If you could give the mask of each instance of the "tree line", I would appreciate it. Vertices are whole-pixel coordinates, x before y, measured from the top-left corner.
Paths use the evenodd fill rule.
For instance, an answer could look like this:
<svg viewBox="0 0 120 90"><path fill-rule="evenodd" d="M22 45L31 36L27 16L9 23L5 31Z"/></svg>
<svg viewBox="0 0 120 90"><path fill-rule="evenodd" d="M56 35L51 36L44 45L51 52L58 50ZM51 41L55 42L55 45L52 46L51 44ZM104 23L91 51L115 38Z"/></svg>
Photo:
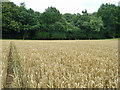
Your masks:
<svg viewBox="0 0 120 90"><path fill-rule="evenodd" d="M120 7L113 4L107 4L109 3L103 4L101 5L97 12L92 13L88 13L87 10L82 11L82 14L78 13L76 14L64 13L66 14L61 14L59 10L54 7L49 7L42 13L35 11L32 9L31 8L29 9L26 8L25 3L21 3L20 6L15 5L13 2L3 2L2 5L2 38L5 39L36 39L43 40L61 39L59 40L68 39L73 39L71 40L78 39L100 39L111 38L115 38L119 37L120 33L119 34L120 28Z"/></svg>

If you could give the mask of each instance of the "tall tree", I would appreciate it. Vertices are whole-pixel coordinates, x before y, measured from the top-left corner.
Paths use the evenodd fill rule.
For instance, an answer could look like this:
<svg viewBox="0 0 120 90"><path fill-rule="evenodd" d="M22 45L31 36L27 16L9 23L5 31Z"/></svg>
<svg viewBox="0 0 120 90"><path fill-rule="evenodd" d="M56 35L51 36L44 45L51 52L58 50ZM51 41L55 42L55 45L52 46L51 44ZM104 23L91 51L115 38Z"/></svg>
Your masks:
<svg viewBox="0 0 120 90"><path fill-rule="evenodd" d="M116 29L117 21L118 17L116 16L118 15L117 6L114 6L116 5L105 3L107 4L102 4L98 10L98 16L101 16L104 23L104 29L105 27L104 31L104 35L106 36L106 38L114 37L113 38L117 36L117 27Z"/></svg>
<svg viewBox="0 0 120 90"><path fill-rule="evenodd" d="M36 14L35 15L34 9L33 11L30 7L30 9L26 9L25 4L26 3L21 3L21 5L19 9L20 9L19 20L20 23L22 24L21 31L23 34L23 39L28 38L30 36L30 32L33 30L35 30L39 28L40 26L39 22L38 22Z"/></svg>
<svg viewBox="0 0 120 90"><path fill-rule="evenodd" d="M45 23L49 24L54 23L60 19L61 19L61 15L59 11L54 7L48 7L45 11L44 13L43 11L43 13L41 17L41 18Z"/></svg>
<svg viewBox="0 0 120 90"><path fill-rule="evenodd" d="M17 20L19 13L19 7L14 4L15 3L9 2L3 2L2 5L2 28L3 38L18 38L17 35L19 34L16 34L20 31L20 27L21 25Z"/></svg>
<svg viewBox="0 0 120 90"><path fill-rule="evenodd" d="M52 25L53 23L54 24L61 19L61 14L60 13L56 8L52 7L48 7L45 11L46 12L43 12L42 16L41 14L42 26L43 27L45 31L49 33L49 38L53 37L52 36L52 29L54 28L50 29ZM53 26L54 26L55 25L53 25Z"/></svg>
<svg viewBox="0 0 120 90"><path fill-rule="evenodd" d="M120 21L119 23L120 15L120 7L112 4L102 4L100 8L99 7L98 12L92 13L87 13L87 10L83 11L82 10L82 15L78 13L79 14L73 14L67 13L62 15L55 7L48 7L43 13L37 12L36 12L32 9L31 8L29 9L26 8L25 3L21 3L20 6L16 6L14 3L10 2L6 3L3 3L2 6L2 24L3 34L3 38L16 38L22 39L20 38L27 39L91 39L96 38L94 39L105 38L114 38L119 36L120 35L119 30L120 32Z"/></svg>

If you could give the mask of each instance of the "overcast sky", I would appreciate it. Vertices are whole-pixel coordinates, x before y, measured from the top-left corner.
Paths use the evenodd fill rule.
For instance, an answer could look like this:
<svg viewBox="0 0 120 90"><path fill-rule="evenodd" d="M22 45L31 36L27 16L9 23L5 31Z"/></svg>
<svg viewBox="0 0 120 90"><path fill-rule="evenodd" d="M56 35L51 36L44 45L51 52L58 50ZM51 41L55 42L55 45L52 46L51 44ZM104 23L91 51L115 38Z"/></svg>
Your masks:
<svg viewBox="0 0 120 90"><path fill-rule="evenodd" d="M31 8L36 11L39 11L40 13L44 12L47 7L52 6L57 8L62 14L66 13L70 13L75 14L83 12L81 11L87 9L88 13L92 13L98 10L98 9L102 3L109 3L114 4L118 6L118 3L120 0L9 0L11 1L18 5L21 3L19 2L25 2L27 8Z"/></svg>

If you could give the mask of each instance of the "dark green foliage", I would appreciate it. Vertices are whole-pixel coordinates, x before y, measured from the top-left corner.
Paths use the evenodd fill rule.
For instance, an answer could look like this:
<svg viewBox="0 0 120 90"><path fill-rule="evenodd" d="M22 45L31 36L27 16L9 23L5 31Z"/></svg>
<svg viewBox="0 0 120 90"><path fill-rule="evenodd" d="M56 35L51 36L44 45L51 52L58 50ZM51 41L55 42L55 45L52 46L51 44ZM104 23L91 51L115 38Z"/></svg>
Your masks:
<svg viewBox="0 0 120 90"><path fill-rule="evenodd" d="M56 8L52 7L48 7L45 11L45 13L44 11L42 15L41 16L41 20L42 18L43 22L49 24L54 23L60 19L61 18L61 14L60 13Z"/></svg>
<svg viewBox="0 0 120 90"><path fill-rule="evenodd" d="M3 35L2 35L4 39L7 35L7 38L20 38L18 37L17 36L20 31L20 27L21 25L18 21L17 23L17 19L19 14L19 7L14 4L15 3L9 2L5 2L7 3L3 2L2 5L2 31Z"/></svg>
<svg viewBox="0 0 120 90"><path fill-rule="evenodd" d="M112 4L102 4L98 11L98 16L101 16L104 23L104 29L103 34L104 34L106 38L112 37L115 38L113 37L118 37L117 30L118 30L117 26L118 28L118 19L119 21L118 17L119 15L118 14L119 10L118 9L119 7Z"/></svg>
<svg viewBox="0 0 120 90"><path fill-rule="evenodd" d="M63 32L53 32L52 35L51 39L62 39L60 40L66 39L66 34Z"/></svg>
<svg viewBox="0 0 120 90"><path fill-rule="evenodd" d="M41 40L45 39L49 39L49 33L48 32L44 32L39 30L37 31L36 32L36 39L43 39Z"/></svg>
<svg viewBox="0 0 120 90"><path fill-rule="evenodd" d="M40 40L47 39L61 39L59 40L66 39L95 39L108 38L112 38L119 37L120 33L120 11L120 7L112 4L102 4L98 10L99 11L91 14L87 13L87 10L83 11L82 10L82 15L78 13L79 14L73 14L67 13L62 15L55 7L49 7L42 13L36 12L32 9L26 9L25 4L26 3L21 3L20 6L16 6L14 3L10 2L6 3L2 3L2 28L3 38L14 39L42 39Z"/></svg>

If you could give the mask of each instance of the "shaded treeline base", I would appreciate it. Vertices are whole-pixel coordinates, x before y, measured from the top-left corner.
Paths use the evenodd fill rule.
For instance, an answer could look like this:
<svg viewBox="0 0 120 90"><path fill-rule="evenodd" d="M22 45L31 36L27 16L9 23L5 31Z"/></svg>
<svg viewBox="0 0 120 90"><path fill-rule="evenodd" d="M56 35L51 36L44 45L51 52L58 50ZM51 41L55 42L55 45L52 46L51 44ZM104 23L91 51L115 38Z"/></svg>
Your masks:
<svg viewBox="0 0 120 90"><path fill-rule="evenodd" d="M83 11L82 10L82 15L78 13L79 14L69 14L71 13L62 14L54 7L48 7L43 13L37 12L30 8L31 9L26 9L25 4L26 3L21 3L21 5L20 6L16 6L13 2L5 2L7 3L2 3L2 33L3 39L31 39L50 40L60 40L58 39L62 40L67 39L67 40L82 39L100 39L113 38L117 38L119 37L120 25L120 21L119 23L120 17L120 7L113 4L102 4L98 10L99 11L89 14L91 13L87 13L87 10Z"/></svg>

